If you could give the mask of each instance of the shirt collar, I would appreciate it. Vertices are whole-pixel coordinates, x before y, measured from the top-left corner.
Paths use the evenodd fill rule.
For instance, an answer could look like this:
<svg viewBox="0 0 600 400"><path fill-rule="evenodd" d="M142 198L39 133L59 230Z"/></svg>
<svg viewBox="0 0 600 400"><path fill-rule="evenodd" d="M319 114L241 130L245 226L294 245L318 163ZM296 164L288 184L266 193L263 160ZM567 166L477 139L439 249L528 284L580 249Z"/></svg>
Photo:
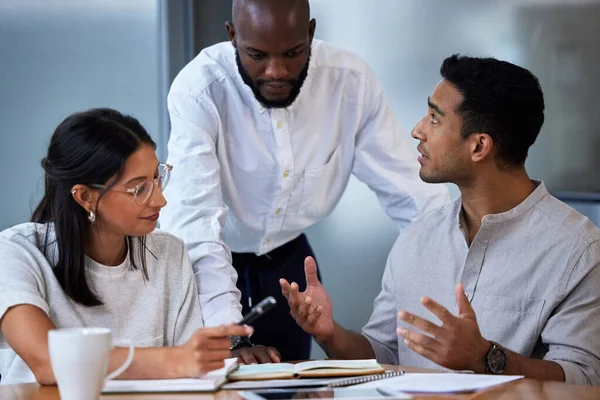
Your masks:
<svg viewBox="0 0 600 400"><path fill-rule="evenodd" d="M503 222L516 218L530 210L534 207L545 197L549 194L543 182L541 181L532 180L532 181L536 187L532 193L522 202L512 209L502 213L485 215L482 221L482 225L485 224ZM458 204L459 206L455 209L457 225L461 227L466 224L463 214L462 200Z"/></svg>
<svg viewBox="0 0 600 400"><path fill-rule="evenodd" d="M264 114L263 113L268 111L268 109L264 107L261 103L257 101L255 97L253 95L253 98L255 105L256 108L260 114ZM293 112L293 108L295 103L293 104L284 109L290 112Z"/></svg>
<svg viewBox="0 0 600 400"><path fill-rule="evenodd" d="M508 221L514 219L530 210L534 207L545 197L549 194L543 181L531 180L536 187L530 195L517 206L505 212L497 214L490 214L483 216L482 225L485 223L492 223ZM463 226L466 224L463 212L462 202L460 198L454 211L456 216L456 222L459 227Z"/></svg>
<svg viewBox="0 0 600 400"><path fill-rule="evenodd" d="M481 223L494 223L507 221L518 217L535 207L541 200L549 194L543 182L532 180L532 181L536 187L532 193L522 202L512 209L503 213L486 215L483 219Z"/></svg>

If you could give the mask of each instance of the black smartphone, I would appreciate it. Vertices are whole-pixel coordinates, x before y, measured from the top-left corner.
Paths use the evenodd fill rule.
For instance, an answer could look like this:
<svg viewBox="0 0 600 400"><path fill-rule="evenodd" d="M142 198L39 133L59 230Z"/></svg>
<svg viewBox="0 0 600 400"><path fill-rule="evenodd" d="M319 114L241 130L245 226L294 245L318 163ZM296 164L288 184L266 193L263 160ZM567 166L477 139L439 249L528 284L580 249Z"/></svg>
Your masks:
<svg viewBox="0 0 600 400"><path fill-rule="evenodd" d="M276 300L271 296L269 296L261 301L255 306L245 315L243 316L242 320L237 323L239 325L249 325L262 315L273 308L276 304Z"/></svg>

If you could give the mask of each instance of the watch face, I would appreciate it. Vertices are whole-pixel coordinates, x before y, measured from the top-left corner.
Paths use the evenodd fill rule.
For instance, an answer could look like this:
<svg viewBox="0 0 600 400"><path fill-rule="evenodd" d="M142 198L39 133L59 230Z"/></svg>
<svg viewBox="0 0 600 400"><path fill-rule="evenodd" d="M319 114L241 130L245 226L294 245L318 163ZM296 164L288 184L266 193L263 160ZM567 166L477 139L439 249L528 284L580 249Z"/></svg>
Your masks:
<svg viewBox="0 0 600 400"><path fill-rule="evenodd" d="M488 361L488 365L489 369L492 373L499 374L505 371L507 360L506 354L503 349L498 348L494 348L490 350Z"/></svg>

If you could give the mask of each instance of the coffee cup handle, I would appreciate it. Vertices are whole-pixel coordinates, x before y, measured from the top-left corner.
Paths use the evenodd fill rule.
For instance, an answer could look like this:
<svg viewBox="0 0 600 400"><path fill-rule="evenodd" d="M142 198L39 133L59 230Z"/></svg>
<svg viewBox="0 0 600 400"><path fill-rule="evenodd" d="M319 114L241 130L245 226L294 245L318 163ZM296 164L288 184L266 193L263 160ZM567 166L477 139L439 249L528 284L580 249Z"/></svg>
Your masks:
<svg viewBox="0 0 600 400"><path fill-rule="evenodd" d="M133 360L134 352L134 346L132 342L128 341L127 341L129 348L128 356L124 363L118 368L114 371L108 375L106 376L104 380L105 384L109 381L113 379L125 371L131 364Z"/></svg>

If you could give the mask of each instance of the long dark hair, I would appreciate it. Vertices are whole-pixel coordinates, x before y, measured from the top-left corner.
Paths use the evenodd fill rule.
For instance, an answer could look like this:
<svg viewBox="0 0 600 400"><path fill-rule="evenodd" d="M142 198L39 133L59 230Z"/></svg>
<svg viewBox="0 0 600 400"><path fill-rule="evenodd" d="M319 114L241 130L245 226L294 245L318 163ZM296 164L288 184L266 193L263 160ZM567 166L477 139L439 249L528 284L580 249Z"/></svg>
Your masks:
<svg viewBox="0 0 600 400"><path fill-rule="evenodd" d="M87 212L72 198L71 189L75 184L106 184L109 179L115 176L121 177L126 160L144 143L156 147L155 143L142 125L135 118L107 108L98 108L70 115L58 125L51 138L47 156L42 160L41 165L45 172L45 192L30 221L47 225L44 246L46 257L52 251L50 244L56 244L58 252L58 260L54 268L55 275L65 293L74 301L85 306L95 306L103 304L101 300L92 290L88 282L85 265L85 243L89 226ZM127 237L131 267L139 269L134 255L136 247L144 278L148 279L145 252L145 237ZM55 242L48 243L50 224L53 224L56 238Z"/></svg>

